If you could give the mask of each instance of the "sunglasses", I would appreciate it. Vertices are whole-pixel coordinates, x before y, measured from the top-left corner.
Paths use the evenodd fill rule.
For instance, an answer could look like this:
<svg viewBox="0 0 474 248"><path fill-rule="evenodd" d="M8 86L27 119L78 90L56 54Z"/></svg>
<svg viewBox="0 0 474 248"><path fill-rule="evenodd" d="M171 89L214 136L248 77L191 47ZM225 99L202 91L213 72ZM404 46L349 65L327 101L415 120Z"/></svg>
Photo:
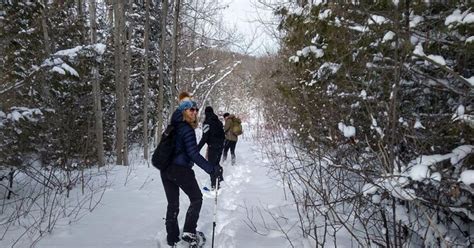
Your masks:
<svg viewBox="0 0 474 248"><path fill-rule="evenodd" d="M190 112L197 112L200 110L197 108L192 108L188 109Z"/></svg>

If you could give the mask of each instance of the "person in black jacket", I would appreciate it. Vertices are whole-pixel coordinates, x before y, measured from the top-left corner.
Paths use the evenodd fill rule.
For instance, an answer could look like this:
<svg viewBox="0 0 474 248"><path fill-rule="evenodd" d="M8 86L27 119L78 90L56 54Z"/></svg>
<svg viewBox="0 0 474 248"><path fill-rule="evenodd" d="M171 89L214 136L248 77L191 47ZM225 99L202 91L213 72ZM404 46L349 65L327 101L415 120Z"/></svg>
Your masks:
<svg viewBox="0 0 474 248"><path fill-rule="evenodd" d="M166 221L167 241L168 245L173 246L180 241L179 234L179 228L177 219L179 211L179 189L183 190L185 194L189 197L190 203L189 207L187 211L183 230L182 239L195 245L197 241L196 231L197 223L202 204L202 194L195 177L195 174L192 168L194 162L207 173L213 174L217 177L222 176L218 174L220 170L201 156L198 149L194 130L197 126L197 105L187 97L180 102L179 106L172 115L171 125L173 125L176 131L175 135L176 149L175 149L173 162L166 171L161 172L161 177L168 203L166 217Z"/></svg>
<svg viewBox="0 0 474 248"><path fill-rule="evenodd" d="M208 147L208 160L211 164L216 165L222 172L222 168L219 164L223 149L225 136L222 122L218 118L215 114L211 106L207 106L205 109L205 119L203 123L202 131L203 131L202 137L198 145L198 150L201 150L205 143ZM214 174L210 175L211 182L211 186L214 190L216 185L216 180L223 181L223 177L216 178Z"/></svg>

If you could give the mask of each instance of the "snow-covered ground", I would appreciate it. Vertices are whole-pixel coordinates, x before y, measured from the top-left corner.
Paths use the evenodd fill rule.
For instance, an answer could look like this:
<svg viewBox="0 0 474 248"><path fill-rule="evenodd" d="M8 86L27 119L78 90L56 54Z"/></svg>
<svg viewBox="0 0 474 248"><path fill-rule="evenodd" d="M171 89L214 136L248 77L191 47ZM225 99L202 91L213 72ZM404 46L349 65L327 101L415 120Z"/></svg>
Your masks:
<svg viewBox="0 0 474 248"><path fill-rule="evenodd" d="M131 170L125 167L116 166L109 175L113 182L106 192L99 206L92 212L76 223L68 225L57 225L51 234L41 239L35 247L48 248L62 247L83 248L157 247L159 242L164 244L166 235L164 221L167 204L158 170L148 166L136 153L132 158ZM223 163L225 180L218 196L217 225L216 230L215 247L229 248L236 247L292 247L285 234L289 236L294 247L307 247L306 241L300 238L297 215L294 205L289 197L285 199L284 191L280 183L268 173L268 162L252 140L241 139L236 147L237 161L235 166L230 165L229 161ZM212 192L203 192L204 200L197 228L206 234L208 241L206 247L211 247L212 228L214 208L214 196ZM195 165L194 169L201 187L209 186L210 182L207 174ZM181 205L179 218L181 229L189 202L185 194L181 192Z"/></svg>

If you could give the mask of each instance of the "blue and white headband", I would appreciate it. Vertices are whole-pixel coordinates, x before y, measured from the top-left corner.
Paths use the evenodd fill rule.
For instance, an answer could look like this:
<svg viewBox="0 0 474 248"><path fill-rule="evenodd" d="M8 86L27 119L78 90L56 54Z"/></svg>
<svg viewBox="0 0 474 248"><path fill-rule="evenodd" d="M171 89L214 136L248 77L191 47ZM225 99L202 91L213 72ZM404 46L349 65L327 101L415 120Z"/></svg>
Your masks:
<svg viewBox="0 0 474 248"><path fill-rule="evenodd" d="M197 108L197 103L193 101L189 100L183 100L185 101L181 101L179 105L178 110L180 110L182 112L187 109L193 108L193 107Z"/></svg>

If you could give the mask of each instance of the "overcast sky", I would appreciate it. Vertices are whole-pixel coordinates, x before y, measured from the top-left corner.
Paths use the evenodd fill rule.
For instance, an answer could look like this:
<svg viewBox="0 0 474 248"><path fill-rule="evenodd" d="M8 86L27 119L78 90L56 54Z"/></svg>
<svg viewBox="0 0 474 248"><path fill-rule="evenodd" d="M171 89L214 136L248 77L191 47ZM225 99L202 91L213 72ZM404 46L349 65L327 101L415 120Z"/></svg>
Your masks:
<svg viewBox="0 0 474 248"><path fill-rule="evenodd" d="M273 16L270 10L259 9L255 9L255 4L256 0L226 0L229 6L224 12L223 15L224 20L228 25L233 27L235 25L238 30L238 32L242 34L246 40L242 46L246 47L246 43L249 44L256 31L256 38L248 52L254 55L259 55L266 54L268 51L275 52L277 48L276 41L269 36L265 31L265 29L261 23L259 23L258 19L263 19L266 21L270 20Z"/></svg>

